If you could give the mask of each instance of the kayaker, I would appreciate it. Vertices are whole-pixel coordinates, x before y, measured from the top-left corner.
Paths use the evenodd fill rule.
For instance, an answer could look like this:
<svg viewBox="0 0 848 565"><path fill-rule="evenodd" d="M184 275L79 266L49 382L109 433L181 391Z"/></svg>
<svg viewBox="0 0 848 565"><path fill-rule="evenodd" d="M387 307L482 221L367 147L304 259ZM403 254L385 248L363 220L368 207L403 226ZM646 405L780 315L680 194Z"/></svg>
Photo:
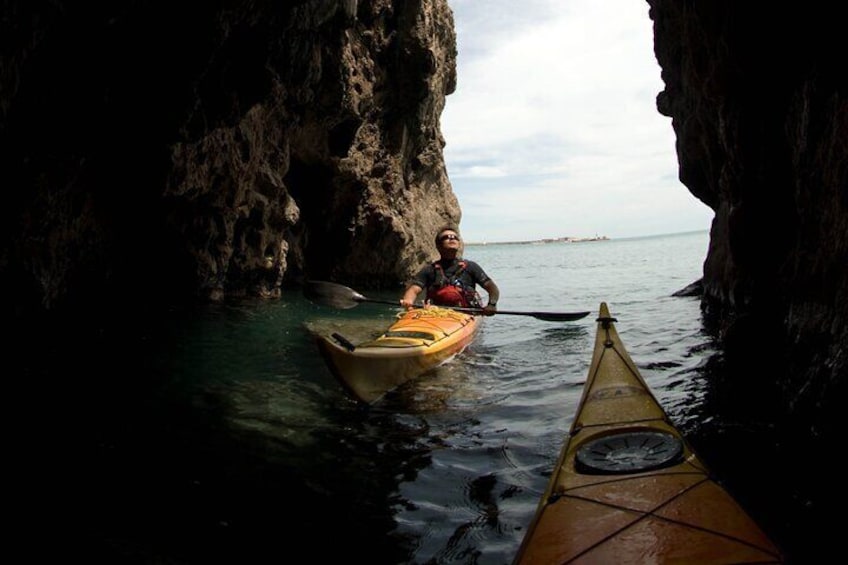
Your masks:
<svg viewBox="0 0 848 565"><path fill-rule="evenodd" d="M410 280L400 301L401 306L411 310L415 305L415 299L426 288L426 302L433 305L475 308L480 308L483 315L490 316L496 314L500 288L495 283L476 262L461 258L462 244L458 229L452 226L446 226L438 230L435 239L436 246L441 258L426 265ZM487 304L482 306L476 288L479 284L488 294Z"/></svg>

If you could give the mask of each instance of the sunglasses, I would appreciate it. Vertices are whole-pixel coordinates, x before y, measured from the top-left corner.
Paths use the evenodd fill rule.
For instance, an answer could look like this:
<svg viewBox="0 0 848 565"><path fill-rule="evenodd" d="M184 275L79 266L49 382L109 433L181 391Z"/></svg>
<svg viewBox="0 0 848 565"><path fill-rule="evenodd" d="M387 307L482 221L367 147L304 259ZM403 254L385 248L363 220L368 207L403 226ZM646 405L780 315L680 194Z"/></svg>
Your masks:
<svg viewBox="0 0 848 565"><path fill-rule="evenodd" d="M439 242L443 242L449 240L455 240L459 241L460 239L461 238L457 235L453 234L449 234L439 237Z"/></svg>

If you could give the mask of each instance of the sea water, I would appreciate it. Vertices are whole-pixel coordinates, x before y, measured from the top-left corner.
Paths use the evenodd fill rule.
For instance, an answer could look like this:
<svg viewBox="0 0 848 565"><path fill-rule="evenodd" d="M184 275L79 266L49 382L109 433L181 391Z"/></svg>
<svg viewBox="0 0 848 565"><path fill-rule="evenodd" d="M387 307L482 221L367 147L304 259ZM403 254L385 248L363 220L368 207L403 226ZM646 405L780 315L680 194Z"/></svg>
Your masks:
<svg viewBox="0 0 848 565"><path fill-rule="evenodd" d="M588 372L600 302L607 302L625 346L674 423L702 444L702 459L725 462L717 467L753 513L788 546L803 547L805 532L786 527L792 494L746 478L744 454L721 457L732 427L708 406L710 360L719 353L702 326L699 298L673 295L700 277L708 245L707 231L630 239L528 244L468 245L464 256L480 263L501 289L499 309L517 311L591 311L584 320L548 323L528 316L499 315L484 319L477 341L451 362L392 392L374 406L362 407L346 395L320 358L313 335L336 331L354 340L387 326L398 310L390 305L363 303L349 310L333 310L290 292L280 300L250 300L172 312L143 325L134 325L131 304L126 304L126 327L110 329L97 344L58 346L50 380L62 379L62 423L37 445L43 458L41 486L49 519L38 531L49 541L61 531L63 555L114 563L276 563L319 562L504 564L511 561L532 518L570 426ZM392 301L400 298L401 288L372 297ZM33 545L33 555L56 549L56 544ZM746 437L767 437L749 429Z"/></svg>

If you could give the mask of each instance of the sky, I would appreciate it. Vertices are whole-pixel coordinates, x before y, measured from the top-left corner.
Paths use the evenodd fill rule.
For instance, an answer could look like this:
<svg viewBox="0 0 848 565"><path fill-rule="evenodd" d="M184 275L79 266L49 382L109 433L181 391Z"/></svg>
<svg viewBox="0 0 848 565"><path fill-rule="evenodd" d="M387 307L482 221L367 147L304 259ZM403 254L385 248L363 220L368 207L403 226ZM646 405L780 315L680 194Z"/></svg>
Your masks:
<svg viewBox="0 0 848 565"><path fill-rule="evenodd" d="M441 119L447 173L462 210L461 230L467 242L519 241L567 237L594 237L625 238L709 229L714 213L679 182L672 121L656 110L656 96L664 87L653 50L653 30L646 0L447 0L454 14L457 37L457 90L448 96Z"/></svg>

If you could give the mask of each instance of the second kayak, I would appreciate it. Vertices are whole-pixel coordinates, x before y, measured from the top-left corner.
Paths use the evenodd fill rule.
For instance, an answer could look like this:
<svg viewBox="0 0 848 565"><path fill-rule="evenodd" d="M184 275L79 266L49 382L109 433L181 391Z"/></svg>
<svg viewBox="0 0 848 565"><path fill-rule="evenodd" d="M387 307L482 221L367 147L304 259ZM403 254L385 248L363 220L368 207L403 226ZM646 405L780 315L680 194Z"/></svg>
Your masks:
<svg viewBox="0 0 848 565"><path fill-rule="evenodd" d="M320 350L334 376L355 399L367 403L373 403L389 391L448 361L461 352L472 342L481 323L481 318L468 313L436 307L414 309L401 313L388 329L375 339L354 345L339 334L317 336L317 342Z"/></svg>

